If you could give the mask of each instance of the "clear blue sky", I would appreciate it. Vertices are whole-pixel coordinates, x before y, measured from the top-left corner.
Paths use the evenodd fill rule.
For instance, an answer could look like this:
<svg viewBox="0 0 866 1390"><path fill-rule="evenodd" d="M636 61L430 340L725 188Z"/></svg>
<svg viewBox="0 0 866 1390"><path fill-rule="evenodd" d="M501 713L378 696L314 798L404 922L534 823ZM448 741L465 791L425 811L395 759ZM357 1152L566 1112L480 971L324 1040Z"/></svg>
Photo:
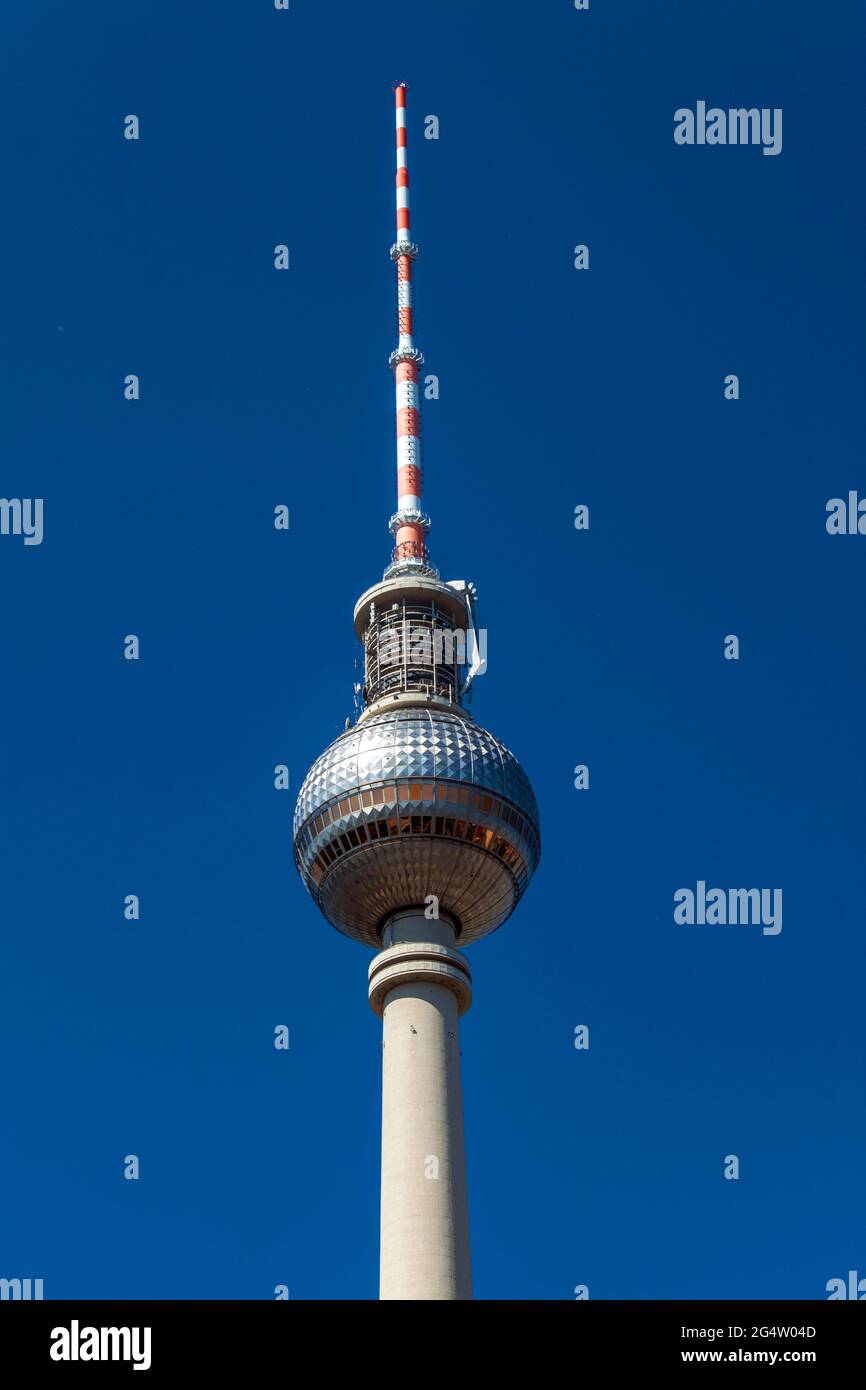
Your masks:
<svg viewBox="0 0 866 1390"><path fill-rule="evenodd" d="M432 555L446 576L476 581L491 654L472 709L524 762L541 804L544 858L519 914L471 953L476 995L462 1037L476 1296L567 1300L579 1282L596 1298L822 1297L827 1279L866 1266L864 1230L863 538L826 535L825 501L865 485L863 389L862 11L851 3L593 3L442 0L435 5L199 0L6 6L0 89L4 153L2 495L45 498L44 544L2 536L2 869L0 873L0 1277L43 1277L47 1297L269 1298L282 1282L296 1299L376 1297L380 1026L366 1005L367 952L326 926L291 864L291 816L300 779L352 710L354 599L384 568L395 483L389 353L394 344L392 81L408 80L419 340L442 397L424 408ZM784 152L674 145L673 111L697 103L784 108ZM676 926L673 892L696 883L784 889L784 930ZM274 764L291 766L292 791L273 790ZM291 507L289 534L271 528L276 503ZM142 639L138 664L121 659L126 633ZM141 895L141 922L123 921L127 893ZM122 380L140 374L141 401L123 401ZM590 245L590 272L572 269L575 244ZM725 634L740 635L740 662L722 659ZM590 765L590 791L573 790L574 764ZM121 138L127 113L141 117L139 143ZM590 505L590 532L573 530L575 504ZM273 245L286 242L292 269L273 270ZM740 375L741 400L723 400L723 377ZM279 1023L292 1030L288 1054L272 1048ZM121 1177L128 1153L141 1159L139 1182ZM439 142L421 138L429 113L441 119ZM741 1161L739 1182L721 1177L728 1153ZM591 1027L588 1053L572 1047L579 1023Z"/></svg>

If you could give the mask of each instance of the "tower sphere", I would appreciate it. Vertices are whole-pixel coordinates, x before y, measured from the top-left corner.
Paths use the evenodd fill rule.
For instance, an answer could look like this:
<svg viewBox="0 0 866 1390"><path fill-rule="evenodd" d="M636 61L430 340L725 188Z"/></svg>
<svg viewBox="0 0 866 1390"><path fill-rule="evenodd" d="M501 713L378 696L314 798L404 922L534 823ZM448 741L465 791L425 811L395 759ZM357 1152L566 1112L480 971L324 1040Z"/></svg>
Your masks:
<svg viewBox="0 0 866 1390"><path fill-rule="evenodd" d="M296 864L307 888L327 920L344 933L377 949L381 946L381 931L394 911L413 905L423 909L431 895L437 900L439 913L453 920L461 947L492 932L510 915L522 895L538 861L540 850L538 810L529 781L513 754L461 708L443 709L428 705L371 713L335 740L310 768L299 795L294 822Z"/></svg>

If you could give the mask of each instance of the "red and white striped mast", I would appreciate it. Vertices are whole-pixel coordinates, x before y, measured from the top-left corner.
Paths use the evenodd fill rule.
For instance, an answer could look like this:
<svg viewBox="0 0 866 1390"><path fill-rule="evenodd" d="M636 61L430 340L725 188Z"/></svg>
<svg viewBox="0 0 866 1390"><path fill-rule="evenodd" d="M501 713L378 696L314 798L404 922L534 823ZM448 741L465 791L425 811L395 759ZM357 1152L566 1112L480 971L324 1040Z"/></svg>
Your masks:
<svg viewBox="0 0 866 1390"><path fill-rule="evenodd" d="M398 345L388 360L395 376L396 433L397 441L397 510L388 525L395 542L388 576L403 572L438 573L428 559L426 539L431 523L422 506L422 479L419 374L425 358L414 342L413 305L413 264L419 249L410 239L409 180L407 162L406 83L397 83L395 87L396 156L396 216L397 238L389 253L397 268L398 311Z"/></svg>

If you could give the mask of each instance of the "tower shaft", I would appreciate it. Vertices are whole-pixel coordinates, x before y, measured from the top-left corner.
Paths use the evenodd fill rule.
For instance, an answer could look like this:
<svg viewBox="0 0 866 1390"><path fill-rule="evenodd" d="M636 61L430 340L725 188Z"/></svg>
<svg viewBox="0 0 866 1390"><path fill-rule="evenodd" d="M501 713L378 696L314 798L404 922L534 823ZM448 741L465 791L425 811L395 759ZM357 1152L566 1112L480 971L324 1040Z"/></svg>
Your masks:
<svg viewBox="0 0 866 1390"><path fill-rule="evenodd" d="M373 960L370 970L371 1007L383 1017L383 1078L380 1253L380 1299L385 1300L467 1300L472 1298L460 1064L459 1015L468 1008L471 995L466 959L453 949L454 931L444 922L427 921L421 912L397 913L382 938L391 944Z"/></svg>

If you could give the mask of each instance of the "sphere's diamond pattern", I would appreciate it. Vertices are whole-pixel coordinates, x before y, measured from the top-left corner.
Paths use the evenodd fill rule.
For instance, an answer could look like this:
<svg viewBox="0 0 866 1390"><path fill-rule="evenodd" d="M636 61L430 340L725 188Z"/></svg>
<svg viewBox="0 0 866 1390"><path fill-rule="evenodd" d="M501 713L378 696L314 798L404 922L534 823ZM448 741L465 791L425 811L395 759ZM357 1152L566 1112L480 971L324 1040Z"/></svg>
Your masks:
<svg viewBox="0 0 866 1390"><path fill-rule="evenodd" d="M416 709L378 715L341 735L313 764L300 791L294 819L295 832L322 803L374 780L440 777L485 788L504 796L537 824L539 811L530 784L517 759L492 734L460 717L435 710Z"/></svg>

